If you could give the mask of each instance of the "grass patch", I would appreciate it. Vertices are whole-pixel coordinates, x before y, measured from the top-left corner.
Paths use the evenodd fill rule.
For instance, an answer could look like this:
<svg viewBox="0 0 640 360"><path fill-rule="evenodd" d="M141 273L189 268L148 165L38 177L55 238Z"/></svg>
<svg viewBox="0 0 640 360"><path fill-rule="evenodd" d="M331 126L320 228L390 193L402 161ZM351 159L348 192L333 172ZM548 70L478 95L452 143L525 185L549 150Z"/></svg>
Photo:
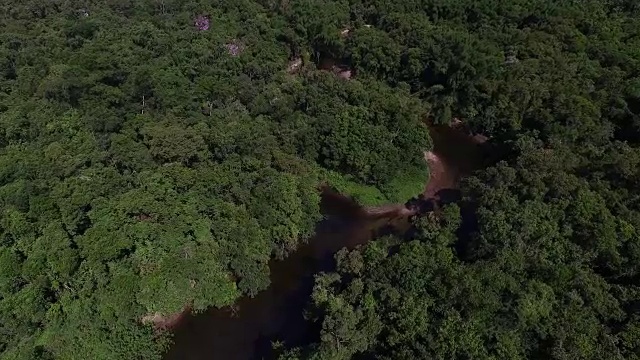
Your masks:
<svg viewBox="0 0 640 360"><path fill-rule="evenodd" d="M427 165L423 166L416 166L406 170L382 186L378 187L370 185L364 185L357 182L352 179L347 175L343 175L333 171L325 170L322 171L322 178L327 184L343 194L351 196L364 206L376 206L391 203L404 203L422 193L429 178L429 171Z"/></svg>
<svg viewBox="0 0 640 360"><path fill-rule="evenodd" d="M336 189L340 193L351 196L364 206L375 206L389 203L389 200L377 187L360 184L346 176L333 171L325 171L323 178L327 183L330 186Z"/></svg>
<svg viewBox="0 0 640 360"><path fill-rule="evenodd" d="M398 175L381 187L381 191L390 202L397 203L403 203L422 193L429 178L429 170L425 163L425 166L416 166L405 171Z"/></svg>

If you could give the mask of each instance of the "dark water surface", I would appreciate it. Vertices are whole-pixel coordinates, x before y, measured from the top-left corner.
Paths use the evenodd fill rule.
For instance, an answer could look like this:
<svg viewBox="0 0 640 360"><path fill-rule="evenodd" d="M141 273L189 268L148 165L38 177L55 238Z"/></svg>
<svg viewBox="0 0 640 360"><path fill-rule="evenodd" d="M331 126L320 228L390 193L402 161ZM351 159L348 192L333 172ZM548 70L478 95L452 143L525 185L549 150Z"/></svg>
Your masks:
<svg viewBox="0 0 640 360"><path fill-rule="evenodd" d="M243 297L232 307L211 310L201 314L185 316L174 329L174 344L165 356L165 360L194 360L207 359L234 360L265 359L270 358L271 341L280 340L291 346L305 343L319 330L303 320L303 311L312 289L314 273L331 268L333 255L343 247L351 248L364 244L391 227L406 228L406 219L393 219L393 214L386 218L373 218L365 216L363 209L349 199L334 193L324 193L322 207L330 216L318 224L315 237L285 260L270 262L271 286L253 298ZM433 154L439 164L429 163L432 168L431 178L424 193L429 197L445 194L455 188L460 177L483 165L482 143L487 139L471 136L459 127L432 126L430 130L434 145Z"/></svg>

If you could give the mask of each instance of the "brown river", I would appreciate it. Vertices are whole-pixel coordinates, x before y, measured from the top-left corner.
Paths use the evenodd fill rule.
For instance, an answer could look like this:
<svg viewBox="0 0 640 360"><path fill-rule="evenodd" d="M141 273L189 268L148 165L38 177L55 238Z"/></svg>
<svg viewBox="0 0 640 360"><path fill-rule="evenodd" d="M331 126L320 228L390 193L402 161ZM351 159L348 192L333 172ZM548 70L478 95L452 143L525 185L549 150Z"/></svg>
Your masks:
<svg viewBox="0 0 640 360"><path fill-rule="evenodd" d="M303 319L303 311L312 289L314 274L331 268L333 255L343 247L352 248L365 243L384 232L400 228L406 229L408 214L413 213L402 205L390 205L387 211L376 211L376 216L370 216L368 212L348 198L326 190L322 198L322 209L329 216L317 226L316 235L298 250L283 261L270 261L271 286L253 298L243 297L234 306L194 315L184 313L174 327L174 344L165 355L165 360L231 360L266 359L271 358L271 341L282 341L289 346L302 345L319 332ZM412 204L430 204L432 199L446 202L446 198L456 198L458 183L461 177L485 165L486 153L485 138L479 135L471 136L459 122L451 126L430 126L430 132L435 148L424 155L430 167L431 177L420 200Z"/></svg>

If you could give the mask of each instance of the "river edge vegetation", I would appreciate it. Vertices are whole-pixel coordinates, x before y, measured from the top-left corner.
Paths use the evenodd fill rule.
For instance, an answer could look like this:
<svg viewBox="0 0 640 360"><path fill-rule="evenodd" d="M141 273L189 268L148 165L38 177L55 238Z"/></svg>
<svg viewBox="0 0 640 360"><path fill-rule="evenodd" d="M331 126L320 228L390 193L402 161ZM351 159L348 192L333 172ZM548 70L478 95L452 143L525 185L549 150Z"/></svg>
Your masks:
<svg viewBox="0 0 640 360"><path fill-rule="evenodd" d="M431 146L424 120L428 115L443 124L458 116L501 147L503 161L464 181L462 203L446 207L440 217L419 220L416 238L407 243L394 236L337 256L337 271L318 276L308 314L322 329L316 342L297 349L278 348L284 358L343 359L354 358L470 358L637 359L640 348L640 215L639 211L640 9L634 1L498 1L494 0L424 1L226 1L120 0L75 2L59 1L0 5L0 205L0 352L2 359L159 359L169 342L139 321L148 314L178 312L190 301L196 310L231 304L240 296L255 294L269 285L268 259L286 256L311 234L319 215L317 185L326 182L366 203L407 200L402 197L421 190L425 176L422 152ZM338 59L352 68L356 77L347 81L314 67L323 55ZM298 58L306 60L297 74L286 73L287 65ZM193 23L198 14L209 18L208 30L198 30Z"/></svg>
<svg viewBox="0 0 640 360"><path fill-rule="evenodd" d="M446 206L438 215L421 218L411 239L390 236L336 256L336 270L317 275L306 317L321 330L311 345L290 349L276 343L284 359L640 359L640 156L640 5L629 1L395 1L376 0L351 2L351 13L377 30L356 30L353 39L363 38L366 46L354 39L347 52L358 74L369 73L390 83L410 83L413 92L432 105L435 115L446 123L452 115L462 117L473 128L490 136L500 149L502 161L463 180L461 202Z"/></svg>
<svg viewBox="0 0 640 360"><path fill-rule="evenodd" d="M222 3L133 1L89 2L26 2L18 6L2 5L0 65L0 185L0 350L3 359L151 359L160 357L167 343L164 335L156 338L151 325L143 325L140 319L179 312L188 303L197 311L230 305L241 296L252 296L269 286L268 260L286 255L312 234L320 215L318 186L325 182L366 202L383 202L408 185L400 177L412 169L425 168L422 152L430 147L427 129L422 123L426 110L420 100L375 79L348 82L316 69L310 63L295 76L286 72L294 46L310 46L283 17L252 1ZM198 13L209 20L209 29L198 29L192 24ZM423 178L414 183L413 194L422 191Z"/></svg>

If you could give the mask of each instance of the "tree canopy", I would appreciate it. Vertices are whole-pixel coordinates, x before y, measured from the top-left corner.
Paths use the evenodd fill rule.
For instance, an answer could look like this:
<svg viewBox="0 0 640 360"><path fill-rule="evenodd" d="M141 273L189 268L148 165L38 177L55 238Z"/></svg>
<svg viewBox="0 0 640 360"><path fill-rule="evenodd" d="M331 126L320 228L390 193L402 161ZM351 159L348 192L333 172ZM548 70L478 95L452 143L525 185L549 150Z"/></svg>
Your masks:
<svg viewBox="0 0 640 360"><path fill-rule="evenodd" d="M166 343L140 320L150 314L172 315L191 302L195 311L232 304L239 296L252 296L269 285L268 259L285 256L309 236L320 216L318 186L322 181L385 192L382 198L394 196L394 188L387 185L421 164L423 149L431 146L421 116L425 111L422 102L375 79L347 82L311 68L295 76L285 72L288 61L298 55L296 47L309 46L313 39L300 38L293 23L264 4L252 1L231 2L169 1L45 2L31 1L2 5L0 58L0 353L4 359L77 359L159 358ZM421 184L413 179L414 194L420 191Z"/></svg>
<svg viewBox="0 0 640 360"><path fill-rule="evenodd" d="M307 346L282 349L282 358L337 359L477 358L638 359L640 348L640 51L640 6L633 0L580 1L414 0L240 0L171 0L27 1L0 4L0 355L4 359L139 359L158 359L171 341L140 321L149 314L171 315L191 303L195 311L229 305L242 296L252 296L269 286L268 260L287 256L312 234L320 215L318 185L326 182L366 203L406 200L422 190L427 175L422 153L432 147L425 119L446 124L457 118L490 137L502 161L467 178L462 185L462 201L418 222L410 241L394 235L337 255L337 269L318 275L309 303L309 319L322 329ZM349 80L318 68L325 60L351 70ZM287 71L290 62L302 59L298 71Z"/></svg>
<svg viewBox="0 0 640 360"><path fill-rule="evenodd" d="M547 1L395 1L350 1L353 31L339 51L357 70L358 77L370 76L400 88L408 85L413 95L428 103L434 122L449 123L453 117L462 119L476 131L486 134L497 147L500 162L469 177L461 184L462 201L415 223L417 231L409 240L399 236L386 237L351 251L344 250L336 256L336 269L317 276L307 311L308 321L315 323L320 332L308 345L281 351L281 359L636 359L640 351L640 236L638 123L640 112L637 89L640 67L638 6L622 1L551 2Z"/></svg>

